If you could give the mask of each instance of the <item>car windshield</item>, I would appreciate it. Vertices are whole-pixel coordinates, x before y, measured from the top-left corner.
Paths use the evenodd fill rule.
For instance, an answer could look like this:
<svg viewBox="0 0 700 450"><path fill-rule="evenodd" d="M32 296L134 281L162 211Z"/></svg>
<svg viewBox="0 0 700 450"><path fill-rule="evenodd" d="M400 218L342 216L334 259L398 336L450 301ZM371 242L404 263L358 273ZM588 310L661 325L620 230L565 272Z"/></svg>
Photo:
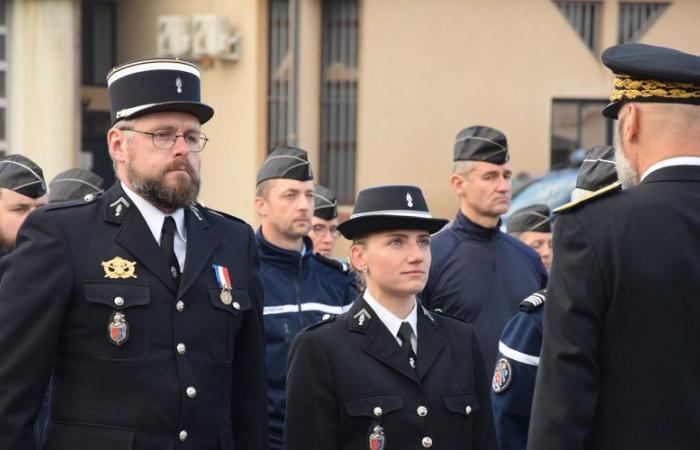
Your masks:
<svg viewBox="0 0 700 450"><path fill-rule="evenodd" d="M552 172L527 186L515 196L512 200L511 206L507 214L502 217L504 225L512 213L522 208L535 204L546 204L552 209L562 205L570 200L571 193L575 186L577 173L576 169L569 169Z"/></svg>

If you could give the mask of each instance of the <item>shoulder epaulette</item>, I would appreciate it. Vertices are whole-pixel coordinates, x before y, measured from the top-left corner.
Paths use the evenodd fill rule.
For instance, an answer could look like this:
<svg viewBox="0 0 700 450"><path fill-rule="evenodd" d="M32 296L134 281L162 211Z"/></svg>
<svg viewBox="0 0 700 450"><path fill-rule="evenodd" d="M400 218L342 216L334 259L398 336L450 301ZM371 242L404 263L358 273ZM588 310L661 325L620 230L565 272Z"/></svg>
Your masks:
<svg viewBox="0 0 700 450"><path fill-rule="evenodd" d="M306 327L301 331L308 331L313 329L318 328L323 325L333 322L337 316L333 314L327 313L323 315L322 319L318 322Z"/></svg>
<svg viewBox="0 0 700 450"><path fill-rule="evenodd" d="M47 210L63 209L68 208L86 205L94 202L104 194L100 192L101 193L91 193L86 195L81 199L65 201L47 204L44 208Z"/></svg>
<svg viewBox="0 0 700 450"><path fill-rule="evenodd" d="M531 295L520 302L519 307L522 311L529 312L544 304L546 300L546 290L543 289Z"/></svg>
<svg viewBox="0 0 700 450"><path fill-rule="evenodd" d="M319 253L314 253L313 256L318 260L344 273L349 273L350 269L349 265L347 264L331 258L329 258Z"/></svg>
<svg viewBox="0 0 700 450"><path fill-rule="evenodd" d="M588 202L594 199L602 197L618 191L622 190L622 184L619 180L613 183L595 191L588 194L576 200L567 203L551 211L554 213L560 214L567 212L580 205Z"/></svg>
<svg viewBox="0 0 700 450"><path fill-rule="evenodd" d="M215 210L209 207L203 206L200 202L200 204L189 206L195 215L200 215L200 209L221 217L229 219L246 224L248 224L244 220L221 211Z"/></svg>

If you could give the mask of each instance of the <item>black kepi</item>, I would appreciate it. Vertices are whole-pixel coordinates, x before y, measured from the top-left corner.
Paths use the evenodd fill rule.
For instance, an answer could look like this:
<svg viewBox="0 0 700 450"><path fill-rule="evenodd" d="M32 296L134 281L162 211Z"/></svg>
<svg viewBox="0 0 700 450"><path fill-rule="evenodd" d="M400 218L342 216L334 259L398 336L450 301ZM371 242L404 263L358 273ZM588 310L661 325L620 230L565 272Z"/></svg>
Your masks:
<svg viewBox="0 0 700 450"><path fill-rule="evenodd" d="M203 125L213 116L214 110L209 106L201 102L200 93L200 71L194 64L176 59L148 59L129 63L113 68L107 76L112 125L120 120L134 118L145 114L157 112L183 112L196 116Z"/></svg>
<svg viewBox="0 0 700 450"><path fill-rule="evenodd" d="M412 229L425 230L432 234L443 228L449 222L444 219L433 218L430 213L421 189L415 186L403 185L390 185L366 188L359 193L350 219L340 224L337 229L348 239L352 239L370 232L395 229Z"/></svg>

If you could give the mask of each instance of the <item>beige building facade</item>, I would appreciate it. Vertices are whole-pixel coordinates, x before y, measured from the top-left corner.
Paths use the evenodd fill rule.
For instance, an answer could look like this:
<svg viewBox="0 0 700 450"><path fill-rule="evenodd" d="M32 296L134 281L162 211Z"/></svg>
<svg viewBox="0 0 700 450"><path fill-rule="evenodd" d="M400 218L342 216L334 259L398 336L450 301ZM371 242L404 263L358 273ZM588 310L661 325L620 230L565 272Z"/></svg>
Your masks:
<svg viewBox="0 0 700 450"><path fill-rule="evenodd" d="M83 0L5 0L0 36L4 44L0 69L4 82L0 103L3 122L0 150L28 155L42 165L48 178L69 167L80 166L110 175L103 136L108 125L105 68L131 60L170 53L201 65L204 100L215 108L215 117L203 128L211 140L203 155L203 202L257 224L253 204L256 171L272 144L285 142L308 150L319 180L337 189L347 214L356 191L371 185L398 183L421 185L435 216L452 217L458 205L449 187L453 136L467 125L482 124L499 128L508 136L514 173L542 174L566 160L571 149L605 143L611 138L612 125L599 114L611 90L612 76L599 61L602 50L621 41L636 41L673 47L700 55L700 0L641 1L463 0Z"/></svg>

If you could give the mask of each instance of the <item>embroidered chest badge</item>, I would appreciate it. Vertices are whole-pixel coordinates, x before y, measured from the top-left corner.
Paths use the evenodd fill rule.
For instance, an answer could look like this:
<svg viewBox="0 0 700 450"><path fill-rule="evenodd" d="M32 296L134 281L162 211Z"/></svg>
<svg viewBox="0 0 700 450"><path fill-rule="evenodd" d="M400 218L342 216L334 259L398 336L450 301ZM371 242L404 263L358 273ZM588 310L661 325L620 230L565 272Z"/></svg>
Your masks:
<svg viewBox="0 0 700 450"><path fill-rule="evenodd" d="M120 257L116 257L106 262L101 262L101 264L105 273L104 278L115 279L138 278L135 272L136 266L136 262L129 261Z"/></svg>
<svg viewBox="0 0 700 450"><path fill-rule="evenodd" d="M506 358L502 358L497 362L492 382L492 390L497 394L503 393L511 385L513 376L512 368L509 361Z"/></svg>

